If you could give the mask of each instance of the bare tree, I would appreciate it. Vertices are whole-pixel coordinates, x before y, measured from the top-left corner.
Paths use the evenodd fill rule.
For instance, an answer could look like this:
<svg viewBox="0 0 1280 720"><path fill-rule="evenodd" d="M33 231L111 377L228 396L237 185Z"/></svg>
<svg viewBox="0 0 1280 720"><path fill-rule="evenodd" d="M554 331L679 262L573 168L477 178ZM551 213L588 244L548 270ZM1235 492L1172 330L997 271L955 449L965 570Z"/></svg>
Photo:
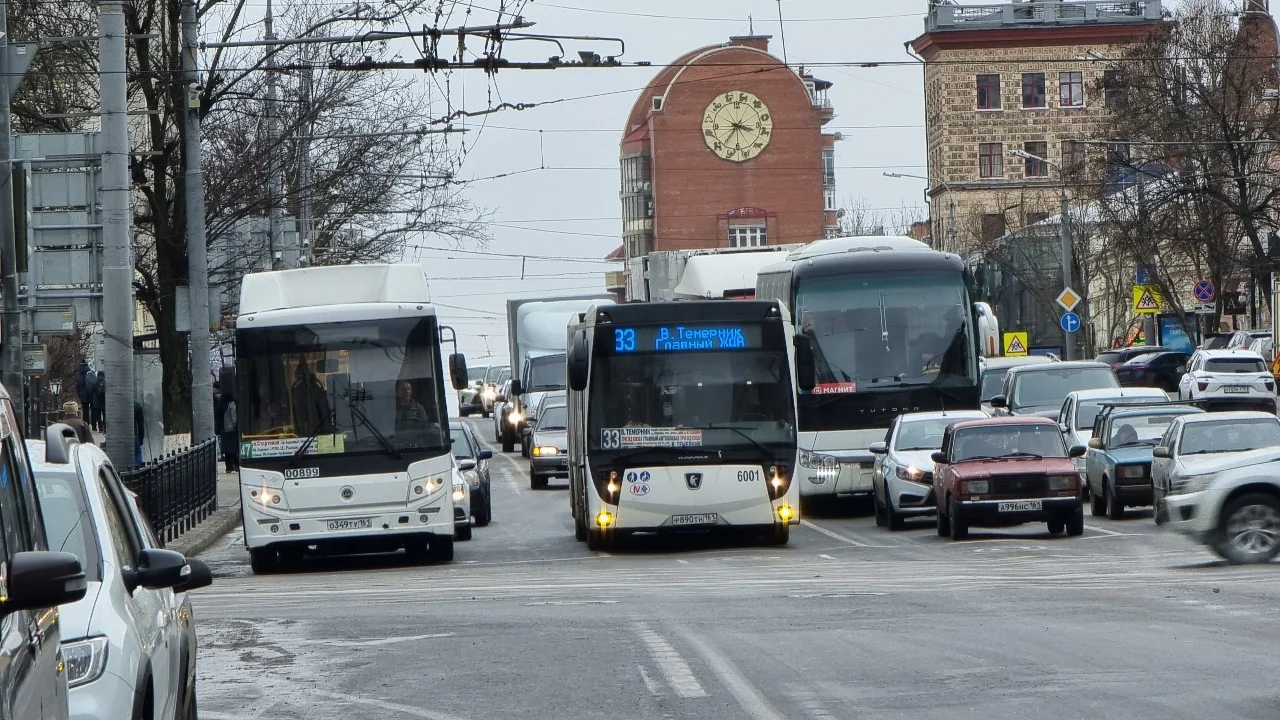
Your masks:
<svg viewBox="0 0 1280 720"><path fill-rule="evenodd" d="M922 210L905 206L894 211L887 211L877 208L872 208L865 197L848 197L838 212L839 217L838 224L839 231L842 236L871 236L908 234L915 223L923 220Z"/></svg>

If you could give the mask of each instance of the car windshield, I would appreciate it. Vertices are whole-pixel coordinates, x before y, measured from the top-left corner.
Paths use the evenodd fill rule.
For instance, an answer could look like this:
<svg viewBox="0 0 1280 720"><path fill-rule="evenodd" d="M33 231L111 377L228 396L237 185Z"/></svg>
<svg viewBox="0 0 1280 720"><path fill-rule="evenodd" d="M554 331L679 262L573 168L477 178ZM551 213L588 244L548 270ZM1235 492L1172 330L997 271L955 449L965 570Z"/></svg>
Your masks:
<svg viewBox="0 0 1280 720"><path fill-rule="evenodd" d="M465 431L459 426L451 426L452 450L454 457L460 459L470 459L475 456L475 452L471 445L470 439Z"/></svg>
<svg viewBox="0 0 1280 720"><path fill-rule="evenodd" d="M1068 394L1074 391L1107 388L1118 388L1119 384L1111 370L1104 367L1077 367L1039 370L1021 373L1016 376L1010 405L1015 408L1046 407L1056 407L1062 404Z"/></svg>
<svg viewBox="0 0 1280 720"><path fill-rule="evenodd" d="M487 373L487 368L483 367L468 368L468 378L469 384L474 384L478 382L483 381Z"/></svg>
<svg viewBox="0 0 1280 720"><path fill-rule="evenodd" d="M814 340L818 387L834 393L863 392L881 386L921 385L971 385L977 374L966 294L960 279L949 280L935 277L864 277L809 280L800 285L795 303L801 332Z"/></svg>
<svg viewBox="0 0 1280 720"><path fill-rule="evenodd" d="M1242 374L1265 373L1269 370L1260 358L1230 357L1228 358L1210 358L1205 361L1204 370L1208 372L1219 373L1237 373Z"/></svg>
<svg viewBox="0 0 1280 720"><path fill-rule="evenodd" d="M1106 440L1107 449L1145 445L1150 446L1157 445L1171 424L1179 414L1160 413L1156 414L1132 415L1127 414L1112 419Z"/></svg>
<svg viewBox="0 0 1280 720"><path fill-rule="evenodd" d="M902 423L898 431L895 443L895 450L902 451L936 450L941 447L946 427L957 420L953 418L935 418L937 419L917 420Z"/></svg>
<svg viewBox="0 0 1280 720"><path fill-rule="evenodd" d="M567 411L566 407L561 405L549 407L544 409L538 423L538 430L563 430L567 428Z"/></svg>
<svg viewBox="0 0 1280 720"><path fill-rule="evenodd" d="M981 459L1028 457L1067 457L1067 451L1061 434L1055 425L1037 424L1033 425L1000 424L957 429L952 440L951 458L953 462Z"/></svg>
<svg viewBox="0 0 1280 720"><path fill-rule="evenodd" d="M82 484L74 475L50 474L38 474L35 481L50 550L71 553L79 559L88 581L97 581L101 579L96 540Z"/></svg>
<svg viewBox="0 0 1280 720"><path fill-rule="evenodd" d="M981 381L981 389L980 398L982 402L989 402L990 399L1000 394L1006 376L1010 368L1004 368L987 369L983 371Z"/></svg>
<svg viewBox="0 0 1280 720"><path fill-rule="evenodd" d="M1137 405L1161 402L1164 397L1127 397L1103 398L1078 402L1076 429L1080 430L1092 428L1104 405Z"/></svg>
<svg viewBox="0 0 1280 720"><path fill-rule="evenodd" d="M1271 419L1233 421L1229 423L1209 422L1188 423L1183 429L1178 448L1179 455L1190 455L1241 452L1264 448L1280 446L1280 421Z"/></svg>
<svg viewBox="0 0 1280 720"><path fill-rule="evenodd" d="M1112 351L1099 354L1096 358L1096 362L1106 363L1114 366L1122 362L1125 354L1121 351Z"/></svg>
<svg viewBox="0 0 1280 720"><path fill-rule="evenodd" d="M565 358L562 354L535 358L530 362L529 382L525 392L534 392L564 390L566 381L566 371Z"/></svg>

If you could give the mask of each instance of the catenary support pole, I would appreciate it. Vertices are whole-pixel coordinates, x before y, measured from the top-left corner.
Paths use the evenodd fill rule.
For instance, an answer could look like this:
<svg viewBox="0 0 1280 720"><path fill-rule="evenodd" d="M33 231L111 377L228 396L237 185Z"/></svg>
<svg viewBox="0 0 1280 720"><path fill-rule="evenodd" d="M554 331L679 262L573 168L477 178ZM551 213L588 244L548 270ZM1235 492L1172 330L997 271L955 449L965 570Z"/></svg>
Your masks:
<svg viewBox="0 0 1280 720"><path fill-rule="evenodd" d="M196 55L198 44L198 21L196 0L182 0L181 15L183 38L182 67L185 98L184 116L185 194L190 324L189 349L191 377L192 440L197 444L213 437L214 426L210 351L211 347L208 264L206 253L204 188L201 147L202 141L199 82Z"/></svg>
<svg viewBox="0 0 1280 720"><path fill-rule="evenodd" d="M1060 189L1060 234L1062 263L1063 285L1064 290L1071 287L1073 262L1069 215L1069 201L1065 185ZM1076 360L1076 332L1064 332L1065 338L1064 359L1068 361Z"/></svg>
<svg viewBox="0 0 1280 720"><path fill-rule="evenodd" d="M280 112L278 100L278 74L276 46L272 44L266 47L267 58L266 69L267 94L266 98L268 153L267 161L269 206L268 215L268 256L267 267L271 269L297 267L289 264L291 254L284 244L282 234L283 191L282 186L283 158L280 146ZM272 0L267 0L264 18L265 40L275 42L273 7Z"/></svg>
<svg viewBox="0 0 1280 720"><path fill-rule="evenodd" d="M22 369L22 354L21 317L18 298L17 242L13 211L11 111L8 74L7 0L0 0L0 286L0 293L3 309L0 325L0 378L13 399L13 406L20 428L25 428L26 405L24 399L25 386Z"/></svg>
<svg viewBox="0 0 1280 720"><path fill-rule="evenodd" d="M133 329L134 302L133 285L134 269L131 248L132 191L129 172L130 147L127 122L126 25L122 0L99 0L99 63L102 137L104 142L102 179L103 227L103 309L105 349L103 361L106 381L106 452L118 468L135 465Z"/></svg>

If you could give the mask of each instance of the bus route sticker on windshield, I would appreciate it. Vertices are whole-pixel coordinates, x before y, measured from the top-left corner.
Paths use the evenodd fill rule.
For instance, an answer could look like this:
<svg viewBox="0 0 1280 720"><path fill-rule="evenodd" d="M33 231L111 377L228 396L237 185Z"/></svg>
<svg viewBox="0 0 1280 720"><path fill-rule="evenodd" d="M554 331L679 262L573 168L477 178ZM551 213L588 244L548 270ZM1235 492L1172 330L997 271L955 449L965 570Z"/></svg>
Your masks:
<svg viewBox="0 0 1280 720"><path fill-rule="evenodd" d="M703 443L702 429L672 428L651 428L633 427L631 428L606 428L601 431L601 448L607 450L646 448L700 447Z"/></svg>
<svg viewBox="0 0 1280 720"><path fill-rule="evenodd" d="M812 394L817 395L825 395L848 394L857 393L857 385L853 382L842 382L840 383L823 383L815 385L812 390Z"/></svg>
<svg viewBox="0 0 1280 720"><path fill-rule="evenodd" d="M241 443L241 456L249 459L283 457L294 455L309 439L304 437L281 438L246 440ZM345 438L342 434L317 436L307 449L306 455L341 453L344 449Z"/></svg>

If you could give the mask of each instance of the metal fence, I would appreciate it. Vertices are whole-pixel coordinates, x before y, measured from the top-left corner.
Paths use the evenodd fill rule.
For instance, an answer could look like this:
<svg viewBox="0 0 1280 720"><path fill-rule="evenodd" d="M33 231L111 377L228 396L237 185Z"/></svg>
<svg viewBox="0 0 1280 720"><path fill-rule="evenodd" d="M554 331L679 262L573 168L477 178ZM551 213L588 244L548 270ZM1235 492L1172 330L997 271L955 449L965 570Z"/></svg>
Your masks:
<svg viewBox="0 0 1280 720"><path fill-rule="evenodd" d="M217 509L217 458L215 441L209 440L198 445L167 454L151 462L125 470L120 473L124 484L138 495L140 504L161 541L167 544L191 529Z"/></svg>

